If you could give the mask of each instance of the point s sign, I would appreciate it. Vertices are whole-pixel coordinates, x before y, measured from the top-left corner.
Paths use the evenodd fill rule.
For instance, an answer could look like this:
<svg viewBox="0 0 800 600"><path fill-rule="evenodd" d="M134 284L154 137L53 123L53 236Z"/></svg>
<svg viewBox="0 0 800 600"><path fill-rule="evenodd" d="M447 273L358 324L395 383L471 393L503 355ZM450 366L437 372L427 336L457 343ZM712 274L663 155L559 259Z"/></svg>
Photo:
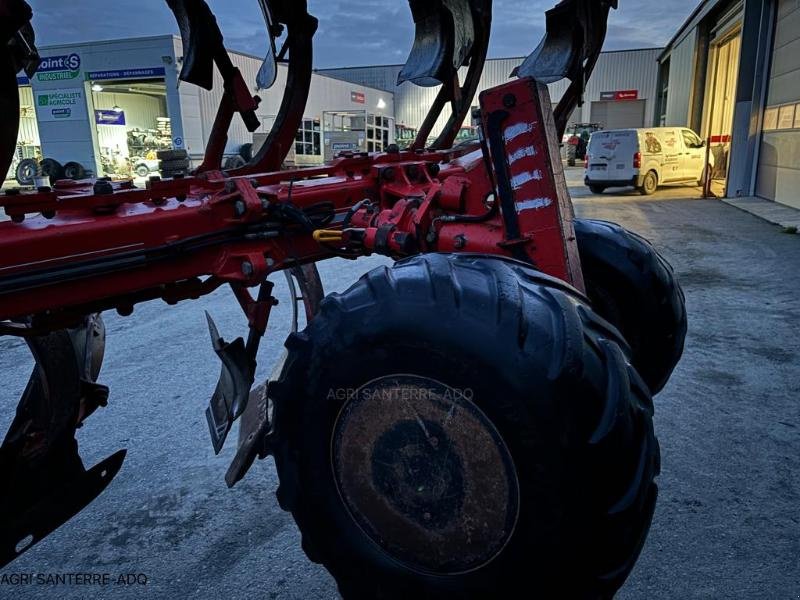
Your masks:
<svg viewBox="0 0 800 600"><path fill-rule="evenodd" d="M40 65L37 71L36 76L39 81L55 81L71 79L77 78L80 72L81 60L79 54L71 53L73 54L47 57L43 57Z"/></svg>

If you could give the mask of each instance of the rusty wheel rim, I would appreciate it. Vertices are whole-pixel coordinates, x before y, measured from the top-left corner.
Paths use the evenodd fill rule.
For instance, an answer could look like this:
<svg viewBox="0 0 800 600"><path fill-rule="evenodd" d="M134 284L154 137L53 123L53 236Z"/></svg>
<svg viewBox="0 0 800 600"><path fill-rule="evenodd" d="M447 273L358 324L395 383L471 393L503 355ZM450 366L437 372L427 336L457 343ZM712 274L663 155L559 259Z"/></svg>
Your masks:
<svg viewBox="0 0 800 600"><path fill-rule="evenodd" d="M417 571L443 575L463 573L485 566L501 553L513 533L519 511L519 485L511 454L495 426L473 401L469 390L459 390L429 378L405 374L380 377L355 390L339 392L347 395L336 421L331 442L332 469L339 494L351 517L371 541L392 558Z"/></svg>

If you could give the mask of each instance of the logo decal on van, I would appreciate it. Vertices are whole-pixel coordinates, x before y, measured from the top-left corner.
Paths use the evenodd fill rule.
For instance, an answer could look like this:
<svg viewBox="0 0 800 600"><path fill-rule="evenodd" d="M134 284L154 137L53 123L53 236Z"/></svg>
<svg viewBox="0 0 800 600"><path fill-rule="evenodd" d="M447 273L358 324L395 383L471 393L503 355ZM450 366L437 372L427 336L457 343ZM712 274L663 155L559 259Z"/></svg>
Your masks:
<svg viewBox="0 0 800 600"><path fill-rule="evenodd" d="M662 153L662 148L661 144L653 132L645 132L645 153Z"/></svg>

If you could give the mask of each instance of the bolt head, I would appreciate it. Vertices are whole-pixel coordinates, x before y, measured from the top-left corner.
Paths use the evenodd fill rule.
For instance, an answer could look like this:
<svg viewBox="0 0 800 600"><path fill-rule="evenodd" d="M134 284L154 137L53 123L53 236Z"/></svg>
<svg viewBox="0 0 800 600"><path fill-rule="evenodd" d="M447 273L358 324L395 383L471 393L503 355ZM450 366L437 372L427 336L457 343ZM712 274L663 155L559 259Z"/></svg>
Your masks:
<svg viewBox="0 0 800 600"><path fill-rule="evenodd" d="M254 270L252 263L248 261L243 261L241 268L242 274L246 277L252 277Z"/></svg>

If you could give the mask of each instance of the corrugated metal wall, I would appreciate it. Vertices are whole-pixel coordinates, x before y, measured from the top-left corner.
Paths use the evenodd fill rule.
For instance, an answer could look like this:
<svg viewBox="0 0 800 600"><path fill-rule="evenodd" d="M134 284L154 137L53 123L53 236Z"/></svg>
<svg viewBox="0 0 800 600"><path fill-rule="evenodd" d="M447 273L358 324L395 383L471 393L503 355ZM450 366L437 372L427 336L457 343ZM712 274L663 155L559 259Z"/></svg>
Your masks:
<svg viewBox="0 0 800 600"><path fill-rule="evenodd" d="M773 54L763 135L759 159L756 194L800 209L800 200L796 191L800 188L800 85L798 81L800 77L800 0L779 0L778 5Z"/></svg>
<svg viewBox="0 0 800 600"><path fill-rule="evenodd" d="M634 89L639 90L639 98L646 100L646 120L652 122L656 95L657 61L660 49L626 51L602 53L587 87L586 103L579 113L573 116L573 120L589 121L590 117L590 104L592 100L599 100L601 92ZM424 88L408 83L396 86L397 76L402 69L402 65L392 65L322 70L320 72L340 79L383 88L395 92L396 122L416 128L422 123L430 105L438 92L438 87ZM491 59L486 62L477 93L507 82L513 69L523 62L523 58L507 58L503 59ZM565 79L549 86L551 95L554 102L560 99L569 84ZM438 133L446 122L446 115L437 122L434 133ZM462 80L467 71L465 67L459 72ZM473 103L477 105L477 96Z"/></svg>
<svg viewBox="0 0 800 600"><path fill-rule="evenodd" d="M40 144L37 121L33 104L33 99L32 88L29 86L19 86L20 115L20 124L18 136L18 142L28 145L39 146Z"/></svg>
<svg viewBox="0 0 800 600"><path fill-rule="evenodd" d="M127 130L135 128L142 129L157 129L157 117L167 117L165 98L149 95L128 93L92 92L94 108L99 109L112 109L115 105L123 109L126 122L126 126L108 125L97 125L98 139L98 147L103 148L111 148L120 152L121 156L128 156L127 137Z"/></svg>
<svg viewBox="0 0 800 600"><path fill-rule="evenodd" d="M695 76L695 52L697 41L697 30L693 31L677 44L672 50L669 56L669 85L666 103L665 126L688 126L690 119L690 109L692 101L692 93Z"/></svg>
<svg viewBox="0 0 800 600"><path fill-rule="evenodd" d="M394 101L393 94L380 89L375 89L364 84L356 85L316 73L312 77L311 87L303 118L322 120L322 113L326 111L348 111L363 110L389 117L394 117ZM279 64L276 82L270 89L257 92L262 101L257 111L261 125L256 131L268 133L279 110L287 78L288 68ZM200 122L202 129L203 143L207 142L222 94L222 80L215 69L214 76L214 88L210 91L202 90L198 92ZM246 83L254 85L258 71L262 63L260 59L230 51L232 61L240 70ZM229 141L226 152L235 152L241 144L252 141L252 134L248 132L242 120L237 115L234 119L228 134ZM364 103L353 101L352 91L363 94ZM378 108L378 103L383 100L383 108ZM181 95L185 91L182 86Z"/></svg>

